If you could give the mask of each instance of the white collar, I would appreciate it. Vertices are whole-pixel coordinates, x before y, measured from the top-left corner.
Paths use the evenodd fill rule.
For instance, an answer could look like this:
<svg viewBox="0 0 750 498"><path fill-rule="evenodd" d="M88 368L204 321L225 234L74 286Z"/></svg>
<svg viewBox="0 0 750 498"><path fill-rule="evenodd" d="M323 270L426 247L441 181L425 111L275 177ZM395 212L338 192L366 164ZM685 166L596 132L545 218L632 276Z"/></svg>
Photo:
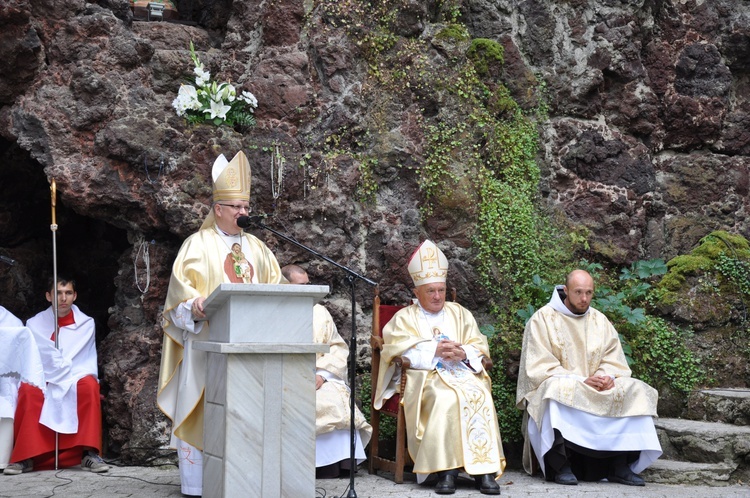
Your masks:
<svg viewBox="0 0 750 498"><path fill-rule="evenodd" d="M575 318L579 318L585 316L589 313L590 307L582 314L577 314L572 312L564 303L560 296L560 292L561 292L564 286L562 285L557 285L553 291L549 304L552 308L561 313L567 316Z"/></svg>
<svg viewBox="0 0 750 498"><path fill-rule="evenodd" d="M227 237L239 237L242 235L242 231L236 234L230 234L221 229L218 225L219 224L214 224L215 229L218 234Z"/></svg>
<svg viewBox="0 0 750 498"><path fill-rule="evenodd" d="M439 311L435 313L425 310L416 298L414 301L419 308L427 319L433 319L431 320L441 319L444 315L444 307Z"/></svg>

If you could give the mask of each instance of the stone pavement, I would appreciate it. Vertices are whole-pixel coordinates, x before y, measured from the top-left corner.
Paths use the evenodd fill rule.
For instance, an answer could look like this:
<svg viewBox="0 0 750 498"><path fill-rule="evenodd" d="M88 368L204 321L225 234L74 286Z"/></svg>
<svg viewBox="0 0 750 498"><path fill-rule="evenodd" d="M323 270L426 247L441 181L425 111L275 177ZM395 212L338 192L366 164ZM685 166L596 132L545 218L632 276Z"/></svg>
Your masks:
<svg viewBox="0 0 750 498"><path fill-rule="evenodd" d="M19 498L66 497L89 498L132 497L145 498L181 497L178 470L172 466L157 467L114 467L109 473L95 474L76 468L54 471L38 471L15 476L0 475L0 498ZM498 481L501 486L501 495L507 497L601 498L642 497L722 498L727 497L750 497L750 484L736 484L719 487L684 485L648 484L644 487L631 487L606 482L590 483L581 483L577 486L563 486L545 482L539 477L531 477L519 470L508 470ZM399 485L381 475L369 475L366 470L359 470L355 477L354 486L355 495L359 498L418 498L437 497L430 487L425 487L409 481ZM347 497L350 478L330 480L317 480L314 498L326 498ZM477 498L483 496L473 488L473 481L461 479L455 497L466 497ZM245 497L226 497L231 498L251 498L257 496L250 489Z"/></svg>

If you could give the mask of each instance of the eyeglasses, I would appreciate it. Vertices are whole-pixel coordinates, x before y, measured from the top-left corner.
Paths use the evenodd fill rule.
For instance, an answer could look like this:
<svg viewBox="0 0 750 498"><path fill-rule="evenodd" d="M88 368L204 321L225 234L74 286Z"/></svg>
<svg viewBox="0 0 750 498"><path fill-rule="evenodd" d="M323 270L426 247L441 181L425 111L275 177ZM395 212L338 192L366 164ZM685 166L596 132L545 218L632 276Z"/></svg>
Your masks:
<svg viewBox="0 0 750 498"><path fill-rule="evenodd" d="M230 207L237 211L243 211L243 210L250 214L251 210L251 207L249 206L238 205L224 204L219 203L220 206L229 207Z"/></svg>

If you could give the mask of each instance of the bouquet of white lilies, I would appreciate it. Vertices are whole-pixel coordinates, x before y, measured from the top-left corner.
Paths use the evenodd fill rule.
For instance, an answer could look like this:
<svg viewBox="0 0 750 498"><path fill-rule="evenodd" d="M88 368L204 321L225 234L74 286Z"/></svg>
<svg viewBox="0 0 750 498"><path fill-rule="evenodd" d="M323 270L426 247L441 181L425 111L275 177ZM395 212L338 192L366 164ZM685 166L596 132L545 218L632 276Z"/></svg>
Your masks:
<svg viewBox="0 0 750 498"><path fill-rule="evenodd" d="M235 87L229 82L218 83L210 79L210 72L205 70L203 65L196 55L192 41L190 45L191 58L194 63L195 85L185 84L181 85L177 96L172 103L178 116L184 117L191 123L209 122L217 126L221 125L249 127L255 124L254 111L258 104L256 97L248 91L243 91L239 96Z"/></svg>

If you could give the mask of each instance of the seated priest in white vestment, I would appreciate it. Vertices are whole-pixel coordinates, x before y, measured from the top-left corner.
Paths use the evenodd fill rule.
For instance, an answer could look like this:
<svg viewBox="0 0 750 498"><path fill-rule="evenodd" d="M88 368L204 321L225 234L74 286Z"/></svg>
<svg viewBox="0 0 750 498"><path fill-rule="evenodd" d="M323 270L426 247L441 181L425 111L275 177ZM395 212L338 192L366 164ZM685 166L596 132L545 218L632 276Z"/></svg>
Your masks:
<svg viewBox="0 0 750 498"><path fill-rule="evenodd" d="M526 411L523 430L526 442L524 450L524 468L531 474L531 450L535 456L547 480L574 486L580 480L593 481L602 479L633 486L643 486L646 482L638 475L663 453L652 421L657 414L658 391L632 377L616 331L604 314L589 306L594 294L594 279L584 270L575 270L568 275L565 286L557 286L549 303L537 311L525 325L517 391L517 408Z"/></svg>
<svg viewBox="0 0 750 498"><path fill-rule="evenodd" d="M380 409L385 401L397 392L401 372L391 362L396 356L406 356L412 365L407 371L406 391L401 398L404 407L408 451L414 462L413 471L421 484L430 474L437 473L438 480L434 490L438 494L452 494L456 492L457 477L461 469L474 478L476 486L482 494L501 494L496 480L504 471L505 461L496 413L491 394L491 381L482 364L482 357L489 357L488 340L480 331L473 315L459 304L445 301L448 261L445 255L433 242L426 240L409 260L408 269L414 284L415 303L398 311L383 329L384 348L382 352L378 383L373 403L376 409Z"/></svg>
<svg viewBox="0 0 750 498"><path fill-rule="evenodd" d="M5 469L10 460L14 439L14 417L17 404L19 386L21 382L25 382L43 390L45 389L44 371L38 349L32 331L25 327L21 321L6 309L0 305L0 469Z"/></svg>
<svg viewBox="0 0 750 498"><path fill-rule="evenodd" d="M320 304L316 304L313 309L313 331L315 343L329 344L330 350L326 353L316 353L316 478L339 478L343 470L349 470L351 457L351 438L350 427L351 411L350 390L346 382L348 358L348 347L339 333L328 310ZM372 433L372 428L367 422L358 407L355 404L355 458L357 465L366 459L365 446L369 443ZM282 274L291 284L309 284L309 278L306 271L298 265L287 265L282 268Z"/></svg>

